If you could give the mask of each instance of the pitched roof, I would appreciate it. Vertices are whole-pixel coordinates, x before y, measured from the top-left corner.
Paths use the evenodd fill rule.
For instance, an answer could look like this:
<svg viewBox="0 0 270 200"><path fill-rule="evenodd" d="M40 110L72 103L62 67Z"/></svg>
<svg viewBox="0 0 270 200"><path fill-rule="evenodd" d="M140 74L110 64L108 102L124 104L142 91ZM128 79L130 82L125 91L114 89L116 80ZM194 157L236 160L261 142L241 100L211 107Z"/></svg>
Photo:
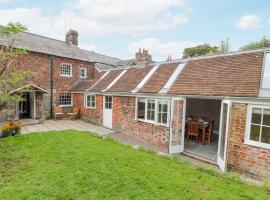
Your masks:
<svg viewBox="0 0 270 200"><path fill-rule="evenodd" d="M188 60L184 68L171 88L168 93L170 94L193 95L222 96L236 96L257 97L259 92L264 51L253 51L217 56L211 56L203 58Z"/></svg>
<svg viewBox="0 0 270 200"><path fill-rule="evenodd" d="M14 47L26 49L26 50L36 52L53 55L63 57L79 60L91 62L98 62L113 65L117 62L121 61L122 60L116 58L89 51L81 49L77 46L70 44L69 44L64 41L54 39L34 34L26 32L22 32L15 35ZM0 45L7 45L7 41L8 42L6 38L0 37Z"/></svg>
<svg viewBox="0 0 270 200"><path fill-rule="evenodd" d="M157 93L161 90L173 73L179 64L179 62L174 62L176 63L171 63L161 64L155 72L150 78L143 86L138 92L139 93Z"/></svg>
<svg viewBox="0 0 270 200"><path fill-rule="evenodd" d="M98 81L96 80L98 79L93 79L89 80L79 80L75 82L75 83L70 86L69 91L74 92L83 92L89 88Z"/></svg>
<svg viewBox="0 0 270 200"><path fill-rule="evenodd" d="M124 69L117 69L115 70L111 70L104 76L106 77L101 77L97 83L97 84L92 87L89 91L96 92L102 92L102 90L106 89L121 73Z"/></svg>
<svg viewBox="0 0 270 200"><path fill-rule="evenodd" d="M109 92L129 92L135 88L146 75L152 68L152 66L150 65L146 67L139 67L129 68L125 74L107 91Z"/></svg>

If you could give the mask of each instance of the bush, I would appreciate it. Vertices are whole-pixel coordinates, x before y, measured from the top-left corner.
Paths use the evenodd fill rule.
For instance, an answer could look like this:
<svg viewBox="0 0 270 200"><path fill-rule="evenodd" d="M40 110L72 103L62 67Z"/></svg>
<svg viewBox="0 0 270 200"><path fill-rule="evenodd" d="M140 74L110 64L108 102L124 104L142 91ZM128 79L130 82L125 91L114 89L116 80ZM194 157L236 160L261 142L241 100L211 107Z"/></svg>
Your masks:
<svg viewBox="0 0 270 200"><path fill-rule="evenodd" d="M2 126L1 131L2 129L2 137L7 137L11 135L11 136L15 136L15 135L19 134L22 126L20 121L11 121Z"/></svg>

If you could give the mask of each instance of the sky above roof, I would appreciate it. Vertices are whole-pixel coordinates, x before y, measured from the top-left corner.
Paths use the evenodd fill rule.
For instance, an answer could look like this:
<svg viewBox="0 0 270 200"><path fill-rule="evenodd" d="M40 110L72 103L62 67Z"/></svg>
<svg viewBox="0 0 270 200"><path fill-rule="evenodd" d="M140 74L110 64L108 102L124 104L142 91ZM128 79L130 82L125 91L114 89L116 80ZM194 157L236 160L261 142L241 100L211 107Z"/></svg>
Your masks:
<svg viewBox="0 0 270 200"><path fill-rule="evenodd" d="M207 43L214 45L219 45L219 41L228 37L230 41L231 50L237 50L242 46L252 41L260 40L263 36L270 38L270 0L228 0L224 1L206 0L68 0L62 1L48 0L44 1L38 0L0 0L0 24L4 25L10 22L20 22L26 25L30 32L62 40L65 40L65 33L70 29L76 29L79 33L79 45L81 48L94 51L123 59L133 58L136 51L140 48L147 48L152 55L154 60L158 61L165 60L169 54L173 59L180 58L184 48L193 46L198 44Z"/></svg>

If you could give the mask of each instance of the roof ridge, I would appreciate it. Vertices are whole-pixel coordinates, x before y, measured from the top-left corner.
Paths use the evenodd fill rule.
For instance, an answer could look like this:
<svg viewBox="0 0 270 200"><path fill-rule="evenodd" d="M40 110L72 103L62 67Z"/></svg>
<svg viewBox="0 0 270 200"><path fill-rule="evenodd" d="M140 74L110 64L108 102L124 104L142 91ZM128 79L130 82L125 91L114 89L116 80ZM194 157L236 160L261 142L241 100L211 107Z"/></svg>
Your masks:
<svg viewBox="0 0 270 200"><path fill-rule="evenodd" d="M116 67L111 69L107 69L101 70L99 71L108 71L119 70L123 70L127 69L128 71L128 69L139 68L143 68L148 67L152 65L155 65L157 63L150 63L152 64L144 65L140 65L125 67Z"/></svg>
<svg viewBox="0 0 270 200"><path fill-rule="evenodd" d="M42 35L36 34L37 33L27 32L20 32L23 33L29 34L44 38L53 40L64 43L68 45L69 45L69 44L62 40L50 37ZM74 46L80 48L78 46L72 45Z"/></svg>
<svg viewBox="0 0 270 200"><path fill-rule="evenodd" d="M25 31L27 32L20 32L23 33L28 34L43 38L52 40L63 43L64 44L77 48L83 51L85 51L89 53L93 53L99 55L107 57L114 59L118 59L117 60L116 62L123 61L123 60L116 57L110 56L100 53L97 52L84 49L83 49L78 46L66 43L64 40L57 39L50 37L42 35L41 35L34 33L29 32Z"/></svg>
<svg viewBox="0 0 270 200"><path fill-rule="evenodd" d="M193 60L207 59L219 57L231 56L235 55L239 55L248 53L252 53L264 51L270 51L270 47L263 47L265 48L260 48L251 50L239 51L235 51L224 53L220 53L204 55L190 58L182 58L169 61L165 61L155 62L158 63L163 64L177 62L187 62Z"/></svg>
<svg viewBox="0 0 270 200"><path fill-rule="evenodd" d="M100 53L94 51L90 51L85 49L83 49L79 47L78 47L80 50L85 51L91 53L97 54L103 56L115 59L119 60L115 62L123 61L123 60L116 57L110 56Z"/></svg>

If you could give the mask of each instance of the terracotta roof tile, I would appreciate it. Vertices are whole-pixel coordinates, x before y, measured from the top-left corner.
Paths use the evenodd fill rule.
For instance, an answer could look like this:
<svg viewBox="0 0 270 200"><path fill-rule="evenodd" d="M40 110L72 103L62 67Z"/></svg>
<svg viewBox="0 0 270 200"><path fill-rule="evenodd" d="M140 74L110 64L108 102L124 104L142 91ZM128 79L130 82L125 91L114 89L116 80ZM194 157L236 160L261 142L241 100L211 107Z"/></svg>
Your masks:
<svg viewBox="0 0 270 200"><path fill-rule="evenodd" d="M168 63L164 64L161 64L159 67L151 77L145 84L138 92L147 93L158 93L163 87L169 79L179 64L180 63Z"/></svg>
<svg viewBox="0 0 270 200"><path fill-rule="evenodd" d="M124 69L120 69L116 70L112 70L101 80L92 88L91 89L90 91L96 92L100 92L108 87L112 81L116 78L117 78L118 74L119 76L120 74Z"/></svg>
<svg viewBox="0 0 270 200"><path fill-rule="evenodd" d="M152 66L147 66L149 67L135 68L130 68L108 91L111 92L129 92L135 88L146 75L152 68Z"/></svg>
<svg viewBox="0 0 270 200"><path fill-rule="evenodd" d="M246 53L208 58L193 60L188 61L185 67L173 85L169 92L171 94L194 95L228 96L241 96L254 97L258 96L260 84L261 71L263 60L263 52L250 52Z"/></svg>
<svg viewBox="0 0 270 200"><path fill-rule="evenodd" d="M72 92L83 92L85 91L93 85L97 80L96 78L95 80L93 79L91 80L79 80L72 85L70 86L69 90Z"/></svg>

